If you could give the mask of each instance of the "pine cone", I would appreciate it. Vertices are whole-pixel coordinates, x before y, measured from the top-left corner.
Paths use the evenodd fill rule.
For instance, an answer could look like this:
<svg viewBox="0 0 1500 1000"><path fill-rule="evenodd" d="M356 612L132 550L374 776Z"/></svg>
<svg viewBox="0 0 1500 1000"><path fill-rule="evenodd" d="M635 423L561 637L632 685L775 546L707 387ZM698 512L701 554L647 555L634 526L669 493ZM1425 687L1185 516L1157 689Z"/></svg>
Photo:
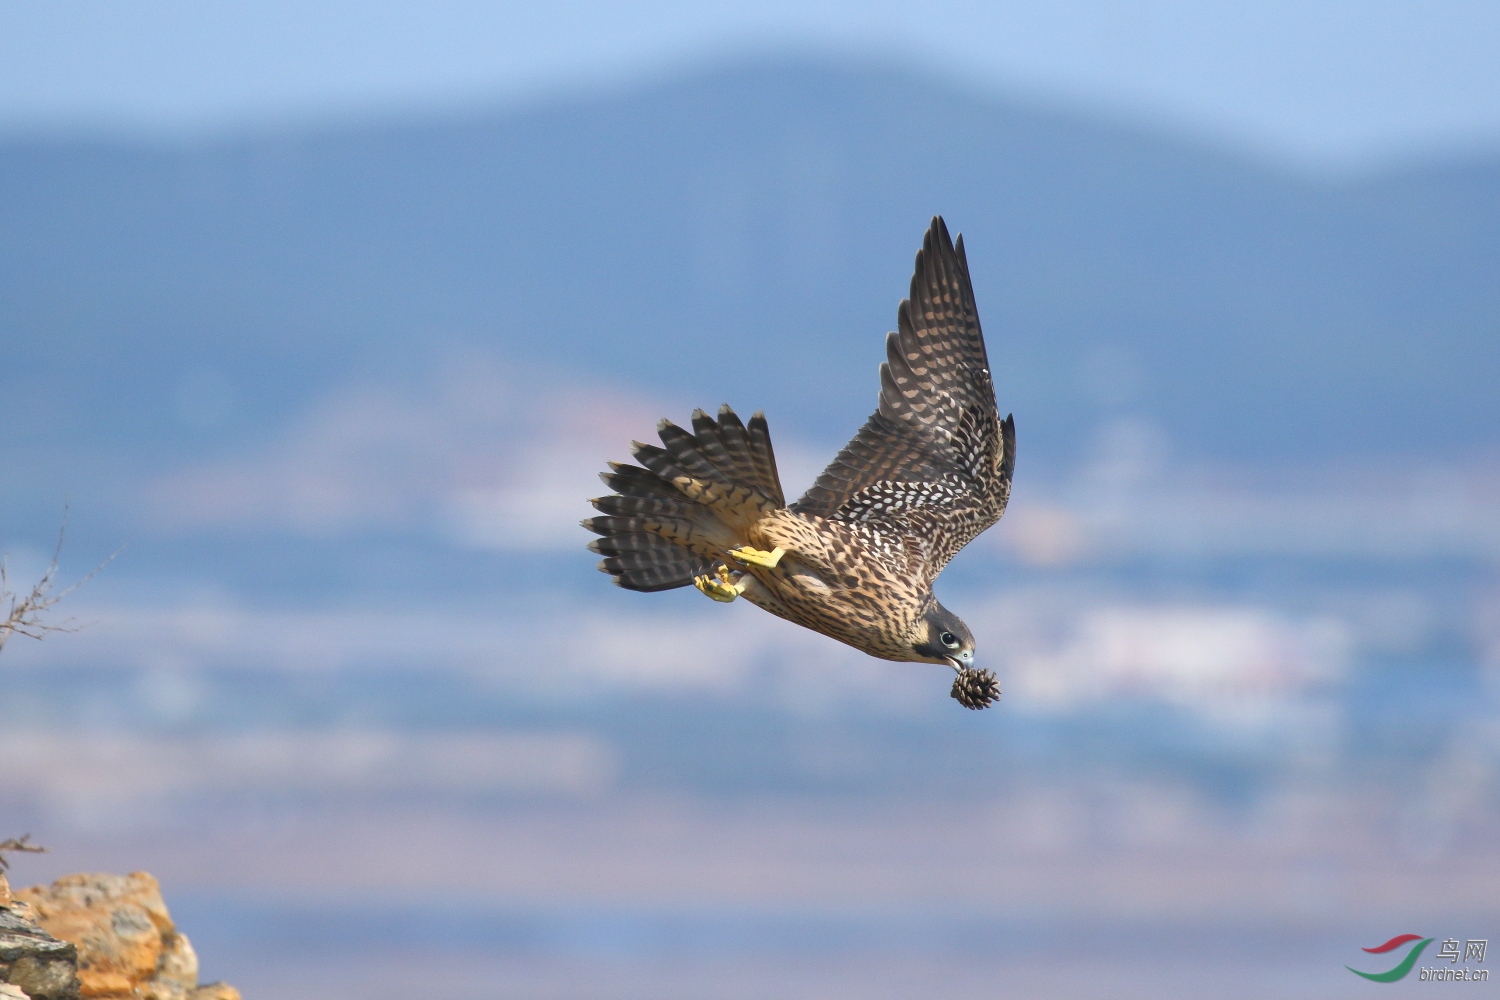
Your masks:
<svg viewBox="0 0 1500 1000"><path fill-rule="evenodd" d="M1000 690L996 676L992 671L964 668L957 673L950 693L952 697L965 707L974 710L983 709L1000 698Z"/></svg>

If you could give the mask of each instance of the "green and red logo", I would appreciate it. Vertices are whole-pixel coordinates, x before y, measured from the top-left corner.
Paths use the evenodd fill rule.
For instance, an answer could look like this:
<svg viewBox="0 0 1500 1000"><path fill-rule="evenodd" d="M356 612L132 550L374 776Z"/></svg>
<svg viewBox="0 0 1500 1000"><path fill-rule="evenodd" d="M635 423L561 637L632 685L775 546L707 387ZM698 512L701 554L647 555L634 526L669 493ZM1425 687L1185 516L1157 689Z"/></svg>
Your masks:
<svg viewBox="0 0 1500 1000"><path fill-rule="evenodd" d="M1361 950L1373 954L1386 954L1412 942L1416 942L1398 964L1388 971L1381 973L1365 972L1346 966L1352 972L1369 980L1386 983L1398 981L1408 975L1414 966L1424 949L1432 942L1433 938L1409 933L1393 937L1382 945Z"/></svg>

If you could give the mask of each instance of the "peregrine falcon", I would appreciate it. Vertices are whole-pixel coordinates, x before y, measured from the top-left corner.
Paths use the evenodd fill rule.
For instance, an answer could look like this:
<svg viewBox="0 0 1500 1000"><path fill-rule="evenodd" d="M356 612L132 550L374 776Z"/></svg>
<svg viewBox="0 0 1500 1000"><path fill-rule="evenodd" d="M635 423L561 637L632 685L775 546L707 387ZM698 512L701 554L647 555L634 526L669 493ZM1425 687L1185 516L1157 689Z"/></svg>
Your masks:
<svg viewBox="0 0 1500 1000"><path fill-rule="evenodd" d="M771 613L883 659L949 665L956 673L951 695L967 708L981 709L1000 697L994 673L974 667L974 637L963 621L936 601L933 580L960 549L1001 517L1009 497L1015 454L1014 420L1000 419L961 236L955 246L941 217L934 218L917 255L909 298L899 303L897 332L888 334L877 410L799 501L785 503L765 416L757 411L746 424L725 404L716 419L695 410L691 432L664 419L657 425L662 447L633 442L636 465L615 463L600 476L615 494L591 501L600 514L581 523L598 537L588 547L603 558L598 567L624 589L650 592L692 585L717 602L743 598Z"/></svg>

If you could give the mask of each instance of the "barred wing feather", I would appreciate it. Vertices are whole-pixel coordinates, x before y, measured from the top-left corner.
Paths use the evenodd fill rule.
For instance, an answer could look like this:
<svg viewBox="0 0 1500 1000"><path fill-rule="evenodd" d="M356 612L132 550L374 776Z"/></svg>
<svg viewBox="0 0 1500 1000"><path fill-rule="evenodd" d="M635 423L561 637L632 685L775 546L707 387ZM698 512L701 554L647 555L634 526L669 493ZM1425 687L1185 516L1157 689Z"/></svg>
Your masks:
<svg viewBox="0 0 1500 1000"><path fill-rule="evenodd" d="M918 254L909 297L898 308L898 331L887 337L887 361L880 366L881 386L878 409L793 507L798 512L864 526L917 555L920 570L929 583L962 547L1000 518L1008 498L1014 459L1014 428L1012 418L999 419L988 360L960 235L955 247L941 218L934 218Z"/></svg>

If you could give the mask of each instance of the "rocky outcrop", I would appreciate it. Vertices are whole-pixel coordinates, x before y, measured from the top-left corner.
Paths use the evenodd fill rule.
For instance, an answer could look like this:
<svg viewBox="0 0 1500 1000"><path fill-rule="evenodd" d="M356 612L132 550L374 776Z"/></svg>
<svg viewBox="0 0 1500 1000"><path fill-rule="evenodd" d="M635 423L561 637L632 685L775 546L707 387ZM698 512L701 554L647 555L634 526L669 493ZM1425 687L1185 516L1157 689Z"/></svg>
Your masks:
<svg viewBox="0 0 1500 1000"><path fill-rule="evenodd" d="M35 886L15 892L12 904L0 914L10 913L67 951L77 976L70 992L37 993L13 973L0 973L0 980L16 984L34 1000L71 1000L78 997L102 1000L240 1000L238 991L222 983L198 985L198 960L187 937L175 928L154 878L143 871L129 875L81 874L65 876L49 886Z"/></svg>
<svg viewBox="0 0 1500 1000"><path fill-rule="evenodd" d="M77 956L75 945L57 939L35 923L29 906L14 900L4 873L0 873L0 1000L78 1000L80 987L76 974Z"/></svg>

